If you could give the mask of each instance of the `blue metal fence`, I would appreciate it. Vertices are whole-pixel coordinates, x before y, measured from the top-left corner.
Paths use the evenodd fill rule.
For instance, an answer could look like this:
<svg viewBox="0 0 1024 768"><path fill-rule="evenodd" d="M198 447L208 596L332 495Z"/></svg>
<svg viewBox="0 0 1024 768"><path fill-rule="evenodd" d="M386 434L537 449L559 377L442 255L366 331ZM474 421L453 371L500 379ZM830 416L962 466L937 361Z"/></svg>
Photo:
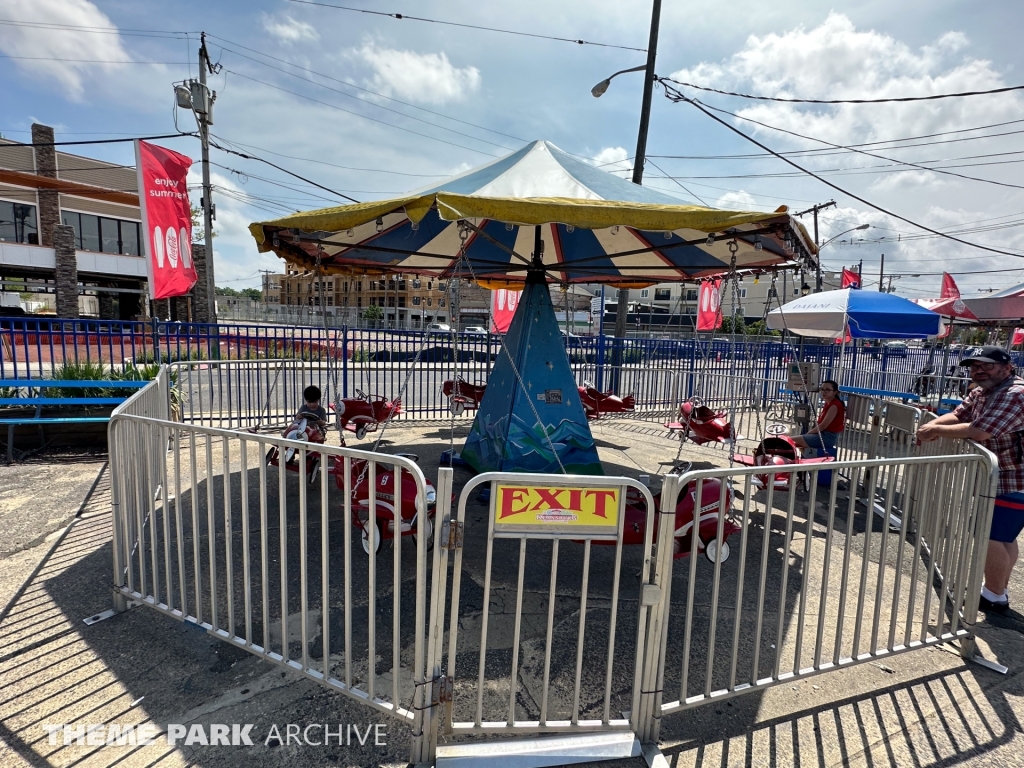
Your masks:
<svg viewBox="0 0 1024 768"><path fill-rule="evenodd" d="M114 368L128 363L194 361L200 370L203 361L289 359L308 363L311 378L327 381L326 391L350 398L358 391L395 397L402 393L405 415L421 417L443 417L448 406L440 391L444 380L459 376L473 383L484 383L497 356L502 353L500 338L494 335L452 334L415 331L287 326L251 323L217 324L9 318L0 318L0 378L46 378L64 364L96 363ZM846 386L926 395L942 373L943 351L914 347L847 347L843 353L839 344L799 344L775 340L737 341L718 339L622 339L567 336L566 351L579 383L590 383L605 392L617 382L618 395L634 394L639 411L652 412L675 408L680 400L709 392L708 381L713 379L716 398L758 406L778 398L785 387L788 362L798 357L821 364L821 378L836 378ZM946 376L959 374L955 352L946 362ZM1024 353L1013 353L1018 366L1024 362Z"/></svg>

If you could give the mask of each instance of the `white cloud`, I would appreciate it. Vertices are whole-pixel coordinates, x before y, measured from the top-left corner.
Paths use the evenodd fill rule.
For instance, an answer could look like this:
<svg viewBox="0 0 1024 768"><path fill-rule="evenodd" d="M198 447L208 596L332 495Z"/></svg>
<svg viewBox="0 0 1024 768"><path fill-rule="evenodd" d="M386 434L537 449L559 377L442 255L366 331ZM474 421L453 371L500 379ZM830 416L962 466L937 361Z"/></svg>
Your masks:
<svg viewBox="0 0 1024 768"><path fill-rule="evenodd" d="M758 204L753 196L743 190L732 192L728 192L720 196L715 202L714 207L725 209L747 211L754 211L762 209L764 206Z"/></svg>
<svg viewBox="0 0 1024 768"><path fill-rule="evenodd" d="M439 104L460 101L479 90L481 79L479 70L472 66L460 68L453 65L444 52L419 54L413 51L380 48L373 44L366 44L355 53L376 72L368 85L386 95L420 103Z"/></svg>
<svg viewBox="0 0 1024 768"><path fill-rule="evenodd" d="M860 30L843 14L832 12L819 26L808 29L802 26L781 34L750 35L741 50L719 63L704 62L672 74L676 80L776 97L838 99L921 96L996 88L1006 83L990 61L964 56L961 51L969 42L961 32L946 32L932 44L915 50L895 38L872 30ZM782 128L840 144L919 135L1012 119L1024 115L1024 103L1017 96L1004 94L999 96L871 105L803 105L749 102L737 114ZM741 128L771 137L774 145L816 146L743 122ZM916 175L899 179L903 185L917 181ZM933 182L936 177L930 174L920 177ZM877 162L863 157L852 162Z"/></svg>
<svg viewBox="0 0 1024 768"><path fill-rule="evenodd" d="M596 154L593 159L593 164L601 169L609 172L626 174L632 172L632 162L628 160L629 154L625 148L619 147L605 147Z"/></svg>
<svg viewBox="0 0 1024 768"><path fill-rule="evenodd" d="M319 35L316 29L310 24L287 15L282 18L276 18L264 13L261 17L262 26L267 32L286 44L291 44L306 41L315 41L319 39Z"/></svg>
<svg viewBox="0 0 1024 768"><path fill-rule="evenodd" d="M21 70L42 79L56 81L69 98L75 101L84 101L84 82L91 79L91 74L97 70L112 71L125 68L117 64L94 64L69 60L78 59L118 62L132 60L117 34L84 34L47 27L15 26L6 26L0 38L0 52L12 57L34 57L14 60ZM117 29L112 21L89 0L0 0L0 17L49 24L59 24Z"/></svg>

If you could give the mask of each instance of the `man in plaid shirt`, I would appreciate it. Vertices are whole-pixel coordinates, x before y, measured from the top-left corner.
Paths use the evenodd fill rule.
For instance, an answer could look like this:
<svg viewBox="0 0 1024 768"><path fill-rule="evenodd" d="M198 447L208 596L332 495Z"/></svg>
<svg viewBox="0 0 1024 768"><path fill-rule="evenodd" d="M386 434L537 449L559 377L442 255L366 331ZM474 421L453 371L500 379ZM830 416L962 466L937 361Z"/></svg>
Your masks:
<svg viewBox="0 0 1024 768"><path fill-rule="evenodd" d="M971 379L976 386L953 412L940 417L918 429L918 437L924 442L944 437L958 437L978 441L997 456L1000 473L985 568L985 580L979 606L984 610L1003 612L1009 608L1007 585L1014 565L1018 558L1017 538L1024 526L1024 380L1014 374L1010 356L1000 347L984 346L961 360L961 365L970 367Z"/></svg>

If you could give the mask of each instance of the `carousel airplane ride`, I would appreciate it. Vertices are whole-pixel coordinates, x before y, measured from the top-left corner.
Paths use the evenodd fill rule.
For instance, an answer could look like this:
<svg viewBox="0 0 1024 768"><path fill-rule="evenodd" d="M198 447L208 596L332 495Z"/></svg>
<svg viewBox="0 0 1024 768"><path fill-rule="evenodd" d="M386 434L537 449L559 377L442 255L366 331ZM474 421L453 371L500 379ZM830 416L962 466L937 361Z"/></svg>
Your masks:
<svg viewBox="0 0 1024 768"><path fill-rule="evenodd" d="M606 412L630 410L630 398L578 385L571 370L547 284L601 283L620 288L646 287L659 282L682 282L749 269L770 270L806 261L815 250L802 227L782 208L772 213L719 210L683 204L668 195L600 170L543 141L536 141L509 155L425 190L394 199L353 204L292 215L249 226L260 250L321 273L426 274L447 280L453 321L458 322L458 285L466 279L488 288L522 286L522 295L485 386L454 379L442 386L453 411L477 411L460 456L476 472L501 471L595 475L604 473L587 420ZM700 502L683 493L677 511L677 541L692 529L696 510L699 531L704 531L704 514L720 504L722 490L706 483Z"/></svg>

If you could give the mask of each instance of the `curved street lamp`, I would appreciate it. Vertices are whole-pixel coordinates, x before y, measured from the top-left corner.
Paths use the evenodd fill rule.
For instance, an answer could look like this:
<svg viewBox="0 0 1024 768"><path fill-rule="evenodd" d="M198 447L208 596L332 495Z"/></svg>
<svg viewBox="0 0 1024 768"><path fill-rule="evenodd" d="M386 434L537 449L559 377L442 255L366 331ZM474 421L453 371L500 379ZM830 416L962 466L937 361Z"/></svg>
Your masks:
<svg viewBox="0 0 1024 768"><path fill-rule="evenodd" d="M835 236L818 246L818 264L816 286L815 292L821 292L822 288L820 264L821 262L820 251L826 246L832 243L843 236L854 231L865 230L870 228L871 224L863 224L845 231Z"/></svg>
<svg viewBox="0 0 1024 768"><path fill-rule="evenodd" d="M596 98L600 98L607 90L610 85L611 80L621 74L638 71L642 71L646 69L648 65L641 65L639 66L619 71L611 75L594 86L591 90L592 95Z"/></svg>

